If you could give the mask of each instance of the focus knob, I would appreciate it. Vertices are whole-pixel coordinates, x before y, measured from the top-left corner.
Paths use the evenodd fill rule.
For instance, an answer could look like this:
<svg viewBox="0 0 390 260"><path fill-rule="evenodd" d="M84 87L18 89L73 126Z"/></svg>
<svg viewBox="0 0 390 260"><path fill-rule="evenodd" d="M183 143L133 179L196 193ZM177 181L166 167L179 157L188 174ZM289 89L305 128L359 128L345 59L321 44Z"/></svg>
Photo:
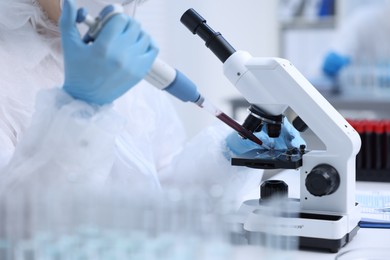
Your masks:
<svg viewBox="0 0 390 260"><path fill-rule="evenodd" d="M338 188L340 184L340 176L335 168L327 164L322 164L313 168L306 178L305 184L306 188L312 195L317 196L322 196L329 195L335 192Z"/></svg>

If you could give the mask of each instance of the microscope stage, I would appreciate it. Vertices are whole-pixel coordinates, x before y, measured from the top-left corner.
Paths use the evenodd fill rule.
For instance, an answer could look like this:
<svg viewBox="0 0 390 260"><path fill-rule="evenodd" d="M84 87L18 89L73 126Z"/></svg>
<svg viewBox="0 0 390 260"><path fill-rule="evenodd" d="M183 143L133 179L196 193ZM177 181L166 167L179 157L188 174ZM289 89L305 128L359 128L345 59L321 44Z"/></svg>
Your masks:
<svg viewBox="0 0 390 260"><path fill-rule="evenodd" d="M232 157L231 164L237 166L244 166L252 168L261 169L296 169L302 166L302 155L298 149L280 150L275 150L255 149L236 157Z"/></svg>

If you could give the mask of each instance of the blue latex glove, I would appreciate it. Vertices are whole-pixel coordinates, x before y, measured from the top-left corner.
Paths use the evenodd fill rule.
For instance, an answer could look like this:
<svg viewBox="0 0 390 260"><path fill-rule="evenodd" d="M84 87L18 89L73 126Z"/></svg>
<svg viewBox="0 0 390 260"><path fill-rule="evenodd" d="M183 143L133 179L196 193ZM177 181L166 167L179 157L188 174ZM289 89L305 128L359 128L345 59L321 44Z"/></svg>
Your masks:
<svg viewBox="0 0 390 260"><path fill-rule="evenodd" d="M65 0L60 21L60 26L62 38L62 46L64 55L65 73L65 79L63 89L73 97L91 103L101 105L110 103L122 95L143 79L150 69L158 53L158 49L153 44L150 37L142 31L139 24L124 14L119 14L112 17L106 24L94 42L87 44L83 42L76 26L76 18L77 12L74 0Z"/></svg>
<svg viewBox="0 0 390 260"><path fill-rule="evenodd" d="M305 144L305 141L301 137L299 133L291 124L285 117L283 123L280 136L277 138L270 138L267 133L266 127L264 125L262 131L254 134L262 140L264 144L268 146L277 150L283 150L294 147L299 148L300 144ZM226 137L226 142L228 149L236 155L242 154L254 149L262 149L262 147L251 141L247 139L243 139L237 132L233 132Z"/></svg>
<svg viewBox="0 0 390 260"><path fill-rule="evenodd" d="M322 69L325 74L333 78L333 77L337 76L340 70L344 67L350 63L350 58L346 56L341 55L335 52L329 52L326 56L323 65Z"/></svg>

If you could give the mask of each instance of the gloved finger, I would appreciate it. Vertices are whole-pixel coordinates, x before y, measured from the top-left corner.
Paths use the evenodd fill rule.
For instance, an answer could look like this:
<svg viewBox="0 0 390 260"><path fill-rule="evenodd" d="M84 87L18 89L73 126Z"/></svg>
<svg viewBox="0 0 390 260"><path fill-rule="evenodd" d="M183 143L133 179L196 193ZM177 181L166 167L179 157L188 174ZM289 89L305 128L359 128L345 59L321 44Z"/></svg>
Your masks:
<svg viewBox="0 0 390 260"><path fill-rule="evenodd" d="M129 21L129 17L123 14L118 14L109 19L109 21L104 25L96 39L94 44L96 45L100 45L105 46L120 35L122 35L128 26Z"/></svg>
<svg viewBox="0 0 390 260"><path fill-rule="evenodd" d="M152 37L151 40L149 47L150 50L157 49L155 50L159 51L159 48L155 41L154 41Z"/></svg>
<svg viewBox="0 0 390 260"><path fill-rule="evenodd" d="M159 49L155 46L151 44L150 44L147 49L145 53L142 56L141 54L141 58L142 58L146 60L150 60L154 61L156 58L159 52Z"/></svg>
<svg viewBox="0 0 390 260"><path fill-rule="evenodd" d="M296 133L292 130L296 128L291 127L293 126L287 121L289 120L284 120L283 125L282 123L281 135L285 140L289 140L291 141L294 137L294 133Z"/></svg>
<svg viewBox="0 0 390 260"><path fill-rule="evenodd" d="M123 35L124 39L124 42L126 42L130 45L136 42L140 38L141 32L141 28L140 24L136 21L132 19L129 19L129 21L128 26L127 26Z"/></svg>
<svg viewBox="0 0 390 260"><path fill-rule="evenodd" d="M226 140L226 144L229 150L235 154L238 155L248 152L251 150L256 149L262 149L262 147L255 143L247 139L243 139L237 132L233 132L227 136ZM255 134L258 138L262 140L264 145L271 146L272 146L273 141L268 137L268 135L263 132L260 132Z"/></svg>
<svg viewBox="0 0 390 260"><path fill-rule="evenodd" d="M62 11L60 19L60 27L62 42L64 48L65 50L68 45L78 44L82 44L82 40L79 32L76 25L76 21L77 11L76 6L74 0L64 0Z"/></svg>
<svg viewBox="0 0 390 260"><path fill-rule="evenodd" d="M294 137L289 144L290 145L289 148L295 147L293 148L298 148L302 145L306 145L306 143L303 138L299 135L300 136L294 136Z"/></svg>
<svg viewBox="0 0 390 260"><path fill-rule="evenodd" d="M142 32L138 40L134 45L133 43L132 49L136 52L140 54L147 52L149 48L151 45L151 37L147 34L143 32Z"/></svg>
<svg viewBox="0 0 390 260"><path fill-rule="evenodd" d="M146 51L142 56L143 57L147 59L149 58L153 58L153 61L155 57L152 56L157 56L159 52L159 48L158 47L153 39L154 38L150 38L150 41Z"/></svg>
<svg viewBox="0 0 390 260"><path fill-rule="evenodd" d="M230 151L237 155L242 154L258 147L258 145L256 145L252 142L248 140L242 138L238 133L234 132L227 136L226 141L227 146Z"/></svg>
<svg viewBox="0 0 390 260"><path fill-rule="evenodd" d="M305 145L305 142L301 136L300 132L285 118L283 125L282 131L284 138L284 140L287 146L287 148L299 148L301 144Z"/></svg>

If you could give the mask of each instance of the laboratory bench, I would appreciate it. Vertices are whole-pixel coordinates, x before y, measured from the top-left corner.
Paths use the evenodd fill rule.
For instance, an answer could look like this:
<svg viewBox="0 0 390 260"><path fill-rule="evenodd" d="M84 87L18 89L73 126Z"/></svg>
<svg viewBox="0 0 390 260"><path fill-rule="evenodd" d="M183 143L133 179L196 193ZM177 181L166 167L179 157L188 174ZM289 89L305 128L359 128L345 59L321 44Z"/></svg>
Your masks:
<svg viewBox="0 0 390 260"><path fill-rule="evenodd" d="M348 250L364 248L385 248L390 250L390 229L370 228L360 228L358 231L356 236L337 253L332 253L328 251L304 250L299 250L288 255L290 260L310 260L314 259L319 260L327 260L334 259L339 254ZM274 173L271 173L269 179L273 179L282 180L287 183L289 187L288 196L294 198L299 198L299 176L290 170L286 170ZM235 249L235 253L236 259L254 260L261 259L264 254L263 249L253 246L240 246ZM390 182L366 182L358 181L356 184L356 191L390 191ZM253 191L244 198L244 200L258 198L258 191ZM285 258L276 258L280 260ZM390 254L388 258L390 260Z"/></svg>
<svg viewBox="0 0 390 260"><path fill-rule="evenodd" d="M317 252L318 251L301 250L287 254L289 256L288 260L334 260L337 255L348 250L363 248L390 248L390 229L360 229L354 239L344 247L337 253L333 253L321 251ZM266 253L260 248L253 246L242 246L235 248L235 259L240 260L251 260L266 259L263 258ZM272 257L267 259L272 260ZM285 259L283 258L276 258L279 259ZM365 258L360 258L362 260Z"/></svg>

